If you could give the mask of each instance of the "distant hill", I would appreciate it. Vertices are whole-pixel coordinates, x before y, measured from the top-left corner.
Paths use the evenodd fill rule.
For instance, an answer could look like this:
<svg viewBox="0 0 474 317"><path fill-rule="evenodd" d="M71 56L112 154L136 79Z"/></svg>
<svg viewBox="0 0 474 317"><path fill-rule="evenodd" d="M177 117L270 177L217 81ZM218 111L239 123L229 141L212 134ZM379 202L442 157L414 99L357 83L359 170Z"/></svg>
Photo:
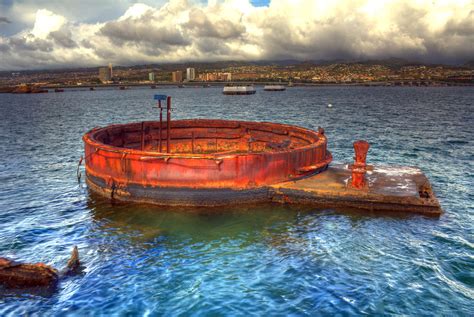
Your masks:
<svg viewBox="0 0 474 317"><path fill-rule="evenodd" d="M474 69L474 60L466 62L463 66L467 68Z"/></svg>
<svg viewBox="0 0 474 317"><path fill-rule="evenodd" d="M409 61L404 59L398 58L386 58L388 59L374 60L369 60L361 61L357 62L360 64L367 65L380 65L385 66L392 69L398 69L405 66L419 66L424 64L422 63L413 61Z"/></svg>
<svg viewBox="0 0 474 317"><path fill-rule="evenodd" d="M472 69L474 68L474 60L466 63L461 66L428 64L397 58L386 58L388 59L366 60L345 60L341 59L329 60L313 60L305 61L289 59L285 60L240 61L195 62L170 63L130 65L112 65L115 70L141 70L150 69L168 72L179 70L184 70L188 67L196 68L198 71L207 70L205 71L220 70L231 67L254 66L271 66L284 67L293 66L297 69L311 68L317 66L344 65L358 64L370 66L373 65L379 65L387 67L393 70L397 70L404 66L435 66L462 67ZM0 77L11 76L12 73L21 73L22 75L45 73L55 74L80 72L81 73L97 73L99 67L104 67L108 65L101 66L74 68L52 69L16 71L0 71Z"/></svg>

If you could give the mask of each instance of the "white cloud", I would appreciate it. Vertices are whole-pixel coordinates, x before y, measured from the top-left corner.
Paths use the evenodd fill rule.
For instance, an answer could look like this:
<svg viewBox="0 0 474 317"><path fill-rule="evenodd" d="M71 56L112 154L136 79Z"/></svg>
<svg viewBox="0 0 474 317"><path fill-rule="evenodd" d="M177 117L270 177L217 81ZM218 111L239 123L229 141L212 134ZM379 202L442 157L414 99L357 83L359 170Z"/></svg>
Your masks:
<svg viewBox="0 0 474 317"><path fill-rule="evenodd" d="M37 10L36 16L35 23L31 33L34 37L43 39L47 37L51 32L55 32L59 29L65 24L66 20L63 16L57 15L50 11L45 9Z"/></svg>
<svg viewBox="0 0 474 317"><path fill-rule="evenodd" d="M338 0L334 1L296 0L273 0L268 7L255 7L247 0L210 1L206 3L182 0L170 0L160 7L139 3L130 5L121 16L98 22L81 22L53 10L37 9L33 26L11 36L0 37L0 69L10 69L99 65L111 62L115 64L190 61L280 59L295 59L312 60L345 58L350 59L398 57L433 62L463 62L474 57L474 2L461 0L442 1L430 0Z"/></svg>

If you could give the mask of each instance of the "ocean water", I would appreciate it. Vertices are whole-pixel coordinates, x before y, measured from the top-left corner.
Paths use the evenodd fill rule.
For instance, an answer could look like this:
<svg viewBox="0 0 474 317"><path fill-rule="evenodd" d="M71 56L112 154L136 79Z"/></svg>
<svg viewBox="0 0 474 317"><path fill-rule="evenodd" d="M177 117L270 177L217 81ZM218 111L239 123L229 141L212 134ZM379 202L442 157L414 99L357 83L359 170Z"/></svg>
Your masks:
<svg viewBox="0 0 474 317"><path fill-rule="evenodd" d="M267 315L271 316L358 315L443 315L473 316L474 306L474 87L336 87L292 88L280 93L265 92L259 87L257 94L250 96L223 96L220 88L178 88L80 91L31 95L0 94L0 256L28 262L44 262L59 268L64 266L74 245L78 246L83 266L82 274L61 280L56 289L14 291L0 288L0 315L107 315L226 316ZM371 142L368 163L419 166L428 176L445 212L440 219L409 215L375 214L295 206L265 205L213 209L199 208L171 208L110 202L89 192L83 181L78 183L76 176L77 163L83 152L82 135L95 126L155 119L159 116L152 99L154 93L170 94L173 98L174 118L215 118L272 121L312 128L324 127L335 162L350 162L353 156L352 142L358 138Z"/></svg>

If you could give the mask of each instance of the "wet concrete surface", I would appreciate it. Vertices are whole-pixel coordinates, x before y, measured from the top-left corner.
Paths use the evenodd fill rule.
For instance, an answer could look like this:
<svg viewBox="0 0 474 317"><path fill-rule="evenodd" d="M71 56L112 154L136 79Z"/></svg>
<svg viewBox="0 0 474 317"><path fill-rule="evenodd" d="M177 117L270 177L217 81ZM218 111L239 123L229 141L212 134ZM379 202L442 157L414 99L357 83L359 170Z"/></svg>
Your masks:
<svg viewBox="0 0 474 317"><path fill-rule="evenodd" d="M362 189L355 189L351 187L351 168L347 165L330 165L327 170L319 174L304 179L276 184L271 186L275 193L272 200L287 203L297 203L312 204L327 207L349 207L373 210L396 211L410 212L438 216L443 212L431 188L429 181L420 169L414 167L398 166L369 166L366 176L366 186Z"/></svg>

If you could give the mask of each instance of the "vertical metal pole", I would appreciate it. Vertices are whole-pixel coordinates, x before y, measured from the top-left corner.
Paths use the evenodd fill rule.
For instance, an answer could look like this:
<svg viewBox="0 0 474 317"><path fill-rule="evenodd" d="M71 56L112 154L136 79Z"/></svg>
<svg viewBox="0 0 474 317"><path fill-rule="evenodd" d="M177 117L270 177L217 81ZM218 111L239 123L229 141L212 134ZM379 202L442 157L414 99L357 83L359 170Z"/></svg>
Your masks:
<svg viewBox="0 0 474 317"><path fill-rule="evenodd" d="M158 106L160 110L160 118L159 135L159 151L161 154L162 150L162 118L162 111L163 109L161 104L161 100L158 101Z"/></svg>
<svg viewBox="0 0 474 317"><path fill-rule="evenodd" d="M141 149L143 152L144 148L144 122L142 122L141 127Z"/></svg>
<svg viewBox="0 0 474 317"><path fill-rule="evenodd" d="M167 152L170 153L170 130L171 112L171 98L169 95L167 98Z"/></svg>

